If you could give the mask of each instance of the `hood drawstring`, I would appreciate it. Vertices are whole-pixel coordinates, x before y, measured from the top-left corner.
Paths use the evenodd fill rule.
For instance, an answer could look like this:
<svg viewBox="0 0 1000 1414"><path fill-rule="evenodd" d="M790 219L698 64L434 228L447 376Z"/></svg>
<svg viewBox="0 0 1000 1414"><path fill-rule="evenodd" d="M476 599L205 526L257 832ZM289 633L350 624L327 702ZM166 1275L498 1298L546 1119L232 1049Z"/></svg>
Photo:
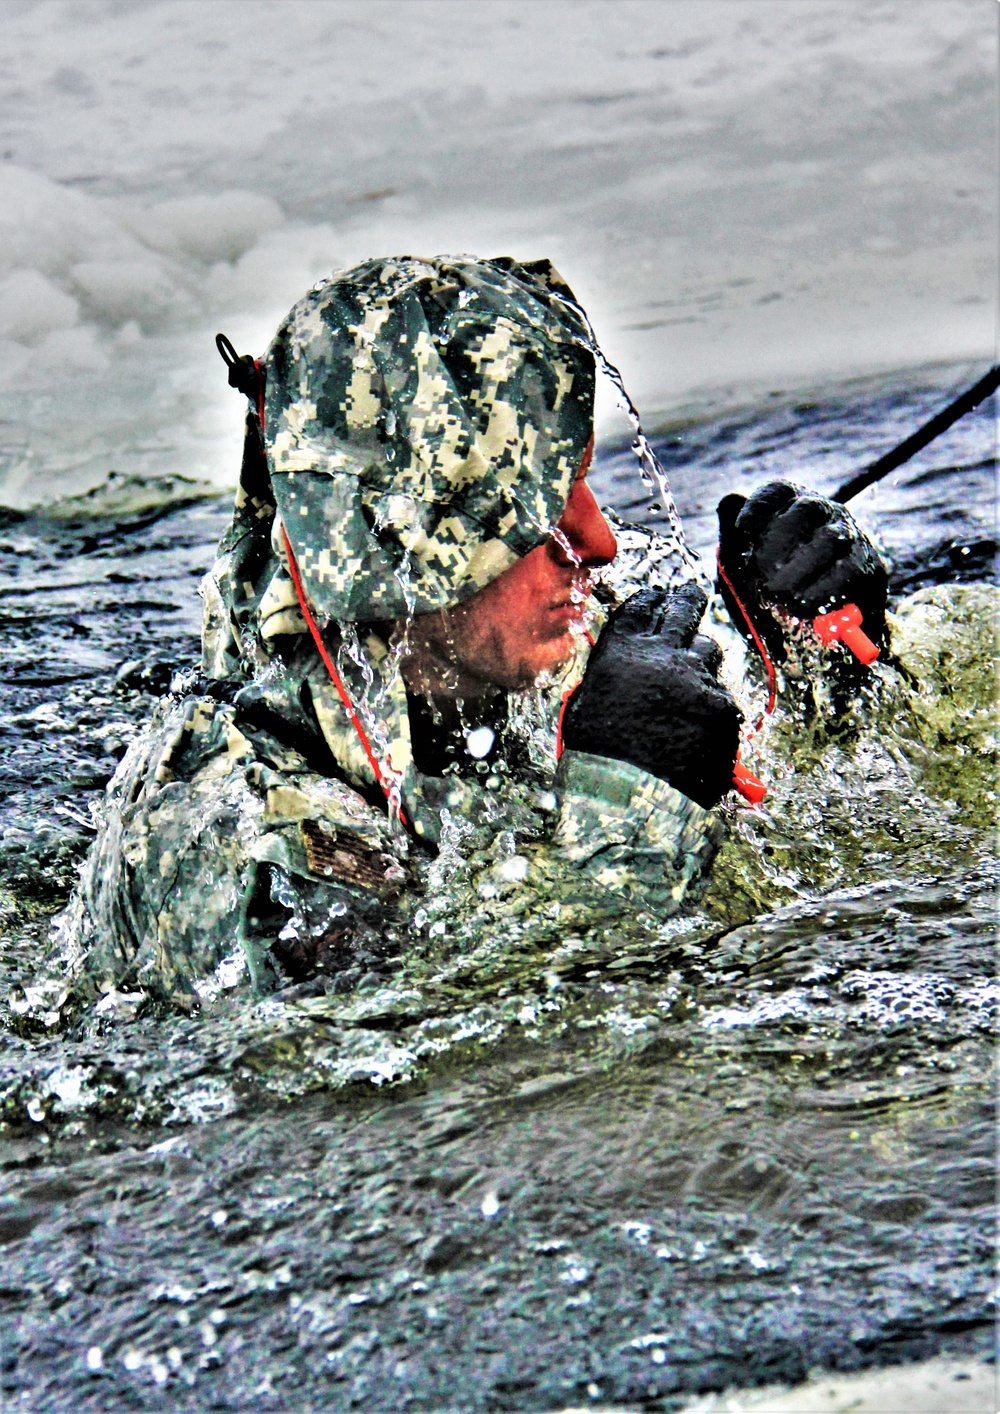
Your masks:
<svg viewBox="0 0 1000 1414"><path fill-rule="evenodd" d="M300 608L320 657L337 692L385 797L391 814L396 814L405 828L409 828L409 823L401 804L399 778L382 766L375 754L368 736L353 705L343 681L323 640L322 635L308 604L298 568L287 533L282 525L282 536L290 572Z"/></svg>
<svg viewBox="0 0 1000 1414"><path fill-rule="evenodd" d="M322 635L310 608L295 557L287 533L282 524L282 537L290 573L300 609L316 648L357 736L386 800L390 815L396 815L405 828L410 829L410 823L402 807L400 777L390 768L379 761L343 681L323 640ZM261 441L264 447L265 421L265 373L259 361L248 355L238 355L225 334L216 335L216 345L228 369L228 384L244 394L254 407L258 418Z"/></svg>

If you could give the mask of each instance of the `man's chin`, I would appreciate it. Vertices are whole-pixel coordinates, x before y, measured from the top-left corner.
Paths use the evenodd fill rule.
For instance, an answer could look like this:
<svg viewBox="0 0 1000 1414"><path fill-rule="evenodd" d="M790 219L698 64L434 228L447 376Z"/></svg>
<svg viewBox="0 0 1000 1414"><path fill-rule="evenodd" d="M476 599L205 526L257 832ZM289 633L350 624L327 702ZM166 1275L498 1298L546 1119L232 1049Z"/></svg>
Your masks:
<svg viewBox="0 0 1000 1414"><path fill-rule="evenodd" d="M568 631L556 639L549 641L528 659L523 660L518 671L516 685L511 684L511 690L526 690L543 684L544 680L564 667L573 656L576 650L576 642L572 633Z"/></svg>

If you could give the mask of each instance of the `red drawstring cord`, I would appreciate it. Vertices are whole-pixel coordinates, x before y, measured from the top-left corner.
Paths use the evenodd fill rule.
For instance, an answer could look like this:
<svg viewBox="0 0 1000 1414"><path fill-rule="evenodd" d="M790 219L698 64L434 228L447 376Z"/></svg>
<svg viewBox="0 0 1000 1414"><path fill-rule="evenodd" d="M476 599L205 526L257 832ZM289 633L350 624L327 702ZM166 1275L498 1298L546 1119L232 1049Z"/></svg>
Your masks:
<svg viewBox="0 0 1000 1414"><path fill-rule="evenodd" d="M253 359L254 367L258 375L257 392L257 410L260 426L262 442L264 438L265 426L265 377L259 360Z"/></svg>
<svg viewBox="0 0 1000 1414"><path fill-rule="evenodd" d="M300 609L321 659L338 694L371 766L377 781L385 796L391 812L395 810L403 826L409 829L409 822L398 800L398 789L395 794L374 752L367 734L356 712L345 686L327 649L308 603L297 564L286 530L282 524L282 534L289 569ZM258 359L253 362L258 374L257 412L263 440L265 427L264 378Z"/></svg>
<svg viewBox="0 0 1000 1414"><path fill-rule="evenodd" d="M751 735L760 730L765 717L771 715L775 709L777 684L775 668L765 645L746 608L736 592L721 562L721 557L717 551L717 566L720 578L728 590L737 606L748 628L765 666L769 690L767 703L762 714L751 729Z"/></svg>
<svg viewBox="0 0 1000 1414"><path fill-rule="evenodd" d="M394 801L393 785L388 781L380 763L374 752L369 738L357 714L344 684L328 651L308 604L295 558L284 526L281 528L290 572L300 608L320 657L339 696L373 770L376 779L385 796L391 811L395 810L404 826L409 829L409 822L401 805Z"/></svg>

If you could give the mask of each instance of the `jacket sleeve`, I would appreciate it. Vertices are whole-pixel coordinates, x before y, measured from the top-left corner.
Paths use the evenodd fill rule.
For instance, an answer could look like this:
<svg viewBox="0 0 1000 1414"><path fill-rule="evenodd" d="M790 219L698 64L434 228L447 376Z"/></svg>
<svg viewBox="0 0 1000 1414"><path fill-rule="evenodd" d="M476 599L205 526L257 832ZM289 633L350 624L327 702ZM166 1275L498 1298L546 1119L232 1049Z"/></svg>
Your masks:
<svg viewBox="0 0 1000 1414"><path fill-rule="evenodd" d="M310 770L300 755L241 722L234 707L207 698L193 697L164 706L122 761L100 810L97 837L64 923L67 962L72 958L76 999L90 1000L113 989L141 992L167 1004L190 1007L247 972L256 990L269 990L280 978L274 946L281 936L289 946L298 938L341 937L352 928L371 941L407 876L384 817L346 784Z"/></svg>
<svg viewBox="0 0 1000 1414"><path fill-rule="evenodd" d="M552 840L553 849L573 868L602 888L627 892L636 888L660 910L674 912L708 868L724 837L724 825L716 812L704 809L665 782L626 762L566 749L560 760L555 783L559 805Z"/></svg>

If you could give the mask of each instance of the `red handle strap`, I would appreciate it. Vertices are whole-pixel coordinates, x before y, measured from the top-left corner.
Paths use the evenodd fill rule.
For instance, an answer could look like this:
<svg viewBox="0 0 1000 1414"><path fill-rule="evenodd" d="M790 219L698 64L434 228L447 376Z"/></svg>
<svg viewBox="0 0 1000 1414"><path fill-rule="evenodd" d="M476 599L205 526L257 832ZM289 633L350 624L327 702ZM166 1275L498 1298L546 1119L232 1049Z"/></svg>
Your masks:
<svg viewBox="0 0 1000 1414"><path fill-rule="evenodd" d="M763 712L751 730L751 734L760 730L765 717L772 714L775 708L777 685L775 669L765 644L750 615L734 588L721 562L721 557L717 550L717 566L720 578L727 588L740 612L762 659L765 667L768 685L768 699Z"/></svg>
<svg viewBox="0 0 1000 1414"><path fill-rule="evenodd" d="M747 734L747 739L761 729L766 716L773 714L776 703L777 684L775 668L765 644L750 615L732 584L721 562L721 556L717 553L717 566L720 578L728 590L741 614L765 666L768 685L768 697L764 710ZM737 753L732 782L733 788L751 805L759 804L767 795L767 788L762 781L741 764Z"/></svg>

